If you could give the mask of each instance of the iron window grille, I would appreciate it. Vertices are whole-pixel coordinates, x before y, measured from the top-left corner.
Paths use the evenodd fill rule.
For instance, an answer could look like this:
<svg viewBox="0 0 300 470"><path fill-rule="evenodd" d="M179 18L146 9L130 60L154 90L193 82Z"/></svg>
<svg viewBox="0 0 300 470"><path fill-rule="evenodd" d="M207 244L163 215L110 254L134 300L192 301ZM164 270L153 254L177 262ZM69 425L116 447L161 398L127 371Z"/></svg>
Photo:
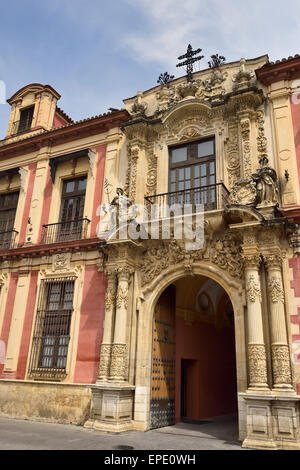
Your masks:
<svg viewBox="0 0 300 470"><path fill-rule="evenodd" d="M61 379L67 375L66 369L68 349L70 338L70 330L73 307L74 286L75 280L74 276L62 279L43 280L41 284L34 328L28 375L34 378Z"/></svg>

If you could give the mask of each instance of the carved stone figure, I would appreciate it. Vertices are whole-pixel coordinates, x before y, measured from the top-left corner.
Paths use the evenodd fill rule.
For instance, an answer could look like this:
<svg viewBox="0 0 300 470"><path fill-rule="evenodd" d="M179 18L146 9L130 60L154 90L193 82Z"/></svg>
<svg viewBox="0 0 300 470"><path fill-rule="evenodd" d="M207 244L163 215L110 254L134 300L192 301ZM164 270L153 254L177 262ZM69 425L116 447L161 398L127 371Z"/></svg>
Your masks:
<svg viewBox="0 0 300 470"><path fill-rule="evenodd" d="M257 204L270 205L276 205L278 202L278 191L279 193L278 181L276 171L272 168L268 166L268 158L265 156L260 160L261 168L257 170L255 174L252 175L253 180L256 182L257 200Z"/></svg>

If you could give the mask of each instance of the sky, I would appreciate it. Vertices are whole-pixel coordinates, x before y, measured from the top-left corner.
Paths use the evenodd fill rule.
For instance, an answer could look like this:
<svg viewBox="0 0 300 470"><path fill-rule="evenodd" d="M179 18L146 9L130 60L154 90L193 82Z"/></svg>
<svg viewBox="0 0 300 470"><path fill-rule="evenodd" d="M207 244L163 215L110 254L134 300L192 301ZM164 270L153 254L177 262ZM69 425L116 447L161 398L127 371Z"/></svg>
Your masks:
<svg viewBox="0 0 300 470"><path fill-rule="evenodd" d="M2 1L0 12L0 100L5 90L5 100L22 87L30 83L50 84L62 95L57 105L76 121L107 112L109 107L122 108L124 99L155 86L160 73L167 71L177 77L183 75L183 70L176 68L178 56L184 54L189 43L196 49L201 47L204 58L199 66L205 70L212 54L218 53L225 56L228 63L244 57L248 59L267 54L272 61L300 53L300 0L188 0L24 0ZM0 140L5 136L11 106L6 103L0 105Z"/></svg>

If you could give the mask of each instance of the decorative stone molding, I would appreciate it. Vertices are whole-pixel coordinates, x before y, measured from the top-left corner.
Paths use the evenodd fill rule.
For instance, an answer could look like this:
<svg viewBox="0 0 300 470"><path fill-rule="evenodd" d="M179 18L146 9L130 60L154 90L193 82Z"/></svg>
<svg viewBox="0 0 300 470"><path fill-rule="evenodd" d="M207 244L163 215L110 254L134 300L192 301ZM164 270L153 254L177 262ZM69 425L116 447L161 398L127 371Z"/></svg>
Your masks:
<svg viewBox="0 0 300 470"><path fill-rule="evenodd" d="M150 196L156 194L157 184L157 157L154 153L152 149L147 152L148 164L148 166L146 180L146 196Z"/></svg>
<svg viewBox="0 0 300 470"><path fill-rule="evenodd" d="M113 344L112 347L111 359L110 374L110 378L117 380L125 380L127 375L127 348L126 344Z"/></svg>
<svg viewBox="0 0 300 470"><path fill-rule="evenodd" d="M248 346L249 364L250 386L258 385L260 384L265 385L267 382L266 354L266 353L264 344L249 344Z"/></svg>
<svg viewBox="0 0 300 470"><path fill-rule="evenodd" d="M243 260L244 262L245 268L249 268L249 269L253 268L254 269L258 269L261 263L261 258L259 254L258 253L254 253L246 252L244 251L242 255Z"/></svg>
<svg viewBox="0 0 300 470"><path fill-rule="evenodd" d="M251 179L242 179L236 182L235 183L232 189L232 200L234 204L249 205L254 205L256 201L256 194L257 196L256 186L255 182Z"/></svg>
<svg viewBox="0 0 300 470"><path fill-rule="evenodd" d="M128 165L126 175L126 181L124 189L124 192L127 194L131 201L135 201L136 193L137 168L138 161L139 157L139 148L136 146L128 145L127 149L128 161Z"/></svg>
<svg viewBox="0 0 300 470"><path fill-rule="evenodd" d="M96 156L96 152L95 152L90 149L88 151L88 155L90 167L91 175L94 176L95 170L95 164Z"/></svg>
<svg viewBox="0 0 300 470"><path fill-rule="evenodd" d="M64 252L52 256L52 270L55 271L70 270L71 253L69 253Z"/></svg>
<svg viewBox="0 0 300 470"><path fill-rule="evenodd" d="M292 383L289 350L288 345L284 344L273 344L271 348L272 348L272 353L273 375L274 385L291 385Z"/></svg>
<svg viewBox="0 0 300 470"><path fill-rule="evenodd" d="M284 305L284 294L281 280L275 277L273 277L269 279L268 284L268 288L271 299L273 303L276 303L280 302Z"/></svg>
<svg viewBox="0 0 300 470"><path fill-rule="evenodd" d="M131 114L135 115L139 115L140 114L145 115L147 108L147 104L142 101L143 94L144 93L140 91L138 92L137 93L136 98L133 105L131 109Z"/></svg>
<svg viewBox="0 0 300 470"><path fill-rule="evenodd" d="M239 245L237 241L232 237L230 233L226 233L225 235L216 237L209 247L206 239L203 249L193 251L185 249L185 242L177 240L165 241L161 243L157 246L153 246L148 249L145 254L140 265L140 269L142 276L142 284L143 286L151 282L153 279L170 266L178 264L183 264L186 270L191 272L193 268L193 263L197 261L206 260L218 265L222 269L227 271L232 277L239 278L242 276L243 265Z"/></svg>
<svg viewBox="0 0 300 470"><path fill-rule="evenodd" d="M250 178L252 171L251 157L250 142L250 134L251 124L249 119L243 119L240 123L241 134L242 138L243 163L243 170L244 178Z"/></svg>
<svg viewBox="0 0 300 470"><path fill-rule="evenodd" d="M274 269L275 268L278 270L280 270L282 265L283 259L283 254L278 252L276 254L276 252L272 254L263 254L263 259L266 266L268 270Z"/></svg>
<svg viewBox="0 0 300 470"><path fill-rule="evenodd" d="M233 90L237 90L246 89L250 87L253 83L255 80L255 73L252 71L248 71L246 68L246 61L243 57L240 61L240 65L239 72L233 76L232 80L234 84L233 86Z"/></svg>
<svg viewBox="0 0 300 470"><path fill-rule="evenodd" d="M231 191L234 184L241 176L240 167L239 145L238 138L238 126L237 122L231 122L228 127L228 138L225 144L226 152L226 157L228 177L228 182L229 190Z"/></svg>
<svg viewBox="0 0 300 470"><path fill-rule="evenodd" d="M99 375L99 379L104 379L108 377L109 377L110 372L111 354L112 349L112 345L108 344L102 344L101 349L100 360Z"/></svg>
<svg viewBox="0 0 300 470"><path fill-rule="evenodd" d="M246 286L247 298L250 302L255 303L257 299L258 299L261 304L262 300L262 296L260 286L258 282L256 281L255 276L251 274L248 279Z"/></svg>
<svg viewBox="0 0 300 470"><path fill-rule="evenodd" d="M117 296L116 302L117 308L122 308L122 307L126 309L128 308L128 289L119 286Z"/></svg>
<svg viewBox="0 0 300 470"><path fill-rule="evenodd" d="M258 133L257 138L257 148L259 157L258 160L260 160L263 156L267 154L267 140L265 136L264 127L264 113L262 110L258 110L256 114L256 118L257 132Z"/></svg>

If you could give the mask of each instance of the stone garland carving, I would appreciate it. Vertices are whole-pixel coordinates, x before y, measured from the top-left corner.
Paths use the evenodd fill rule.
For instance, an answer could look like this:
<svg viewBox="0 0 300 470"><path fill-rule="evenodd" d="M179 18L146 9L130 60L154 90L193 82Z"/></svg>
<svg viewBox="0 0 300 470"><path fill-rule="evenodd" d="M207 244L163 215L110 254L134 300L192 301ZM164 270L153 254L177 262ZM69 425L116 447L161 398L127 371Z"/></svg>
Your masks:
<svg viewBox="0 0 300 470"><path fill-rule="evenodd" d="M264 345L252 344L248 344L249 366L250 384L266 384L267 382L266 354L265 347Z"/></svg>
<svg viewBox="0 0 300 470"><path fill-rule="evenodd" d="M257 142L257 148L259 156L259 161L263 155L267 154L267 140L265 136L264 129L264 115L263 111L258 111L256 114L256 123L258 131Z"/></svg>
<svg viewBox="0 0 300 470"><path fill-rule="evenodd" d="M272 344L272 354L273 374L274 384L277 385L282 384L286 384L291 385L292 381L290 363L289 350L288 345Z"/></svg>
<svg viewBox="0 0 300 470"><path fill-rule="evenodd" d="M250 122L247 118L246 120L242 120L240 124L241 128L242 142L243 153L244 175L245 178L249 178L251 177L252 169L251 162L250 141Z"/></svg>
<svg viewBox="0 0 300 470"><path fill-rule="evenodd" d="M111 345L103 344L101 347L100 361L99 374L99 378L107 378L109 375L110 371L111 355L112 347Z"/></svg>
<svg viewBox="0 0 300 470"><path fill-rule="evenodd" d="M185 249L184 241L172 240L169 242L165 241L159 246L149 248L145 254L141 263L140 268L142 275L142 284L143 286L149 283L163 271L172 265L181 264L185 267L186 271L192 271L194 262L203 260L204 258L216 264L222 269L228 271L230 275L237 278L241 278L243 266L240 250L238 243L232 238L230 234L225 234L225 236L217 238L211 245L209 250L206 241L202 250L191 251Z"/></svg>
<svg viewBox="0 0 300 470"><path fill-rule="evenodd" d="M157 156L153 153L151 152L150 156L148 158L148 167L146 181L146 195L149 196L156 194L157 182Z"/></svg>
<svg viewBox="0 0 300 470"><path fill-rule="evenodd" d="M128 308L128 289L124 288L121 286L119 286L117 295L117 299L116 302L117 308L122 308L122 307L126 309Z"/></svg>
<svg viewBox="0 0 300 470"><path fill-rule="evenodd" d="M110 370L110 377L115 378L125 379L127 374L127 346L124 344L113 344L112 347L111 361Z"/></svg>
<svg viewBox="0 0 300 470"><path fill-rule="evenodd" d="M270 279L269 278L268 287L273 304L274 303L280 303L278 302L284 303L284 294L281 281L277 278L274 277Z"/></svg>
<svg viewBox="0 0 300 470"><path fill-rule="evenodd" d="M259 284L255 279L255 275L251 274L248 279L246 287L247 297L247 298L250 302L255 303L257 299L258 299L261 304L262 300L262 296L261 291Z"/></svg>
<svg viewBox="0 0 300 470"><path fill-rule="evenodd" d="M126 175L126 180L124 188L125 195L126 193L130 199L130 200L134 201L136 196L136 190L137 168L137 164L139 155L139 151L137 147L134 147L134 148L130 145L128 145L127 154L127 159L128 163Z"/></svg>
<svg viewBox="0 0 300 470"><path fill-rule="evenodd" d="M228 139L226 143L226 158L227 162L228 182L229 190L231 191L234 184L241 176L240 171L239 144L238 146L238 127L236 122L230 124L228 128L228 135L229 133Z"/></svg>

